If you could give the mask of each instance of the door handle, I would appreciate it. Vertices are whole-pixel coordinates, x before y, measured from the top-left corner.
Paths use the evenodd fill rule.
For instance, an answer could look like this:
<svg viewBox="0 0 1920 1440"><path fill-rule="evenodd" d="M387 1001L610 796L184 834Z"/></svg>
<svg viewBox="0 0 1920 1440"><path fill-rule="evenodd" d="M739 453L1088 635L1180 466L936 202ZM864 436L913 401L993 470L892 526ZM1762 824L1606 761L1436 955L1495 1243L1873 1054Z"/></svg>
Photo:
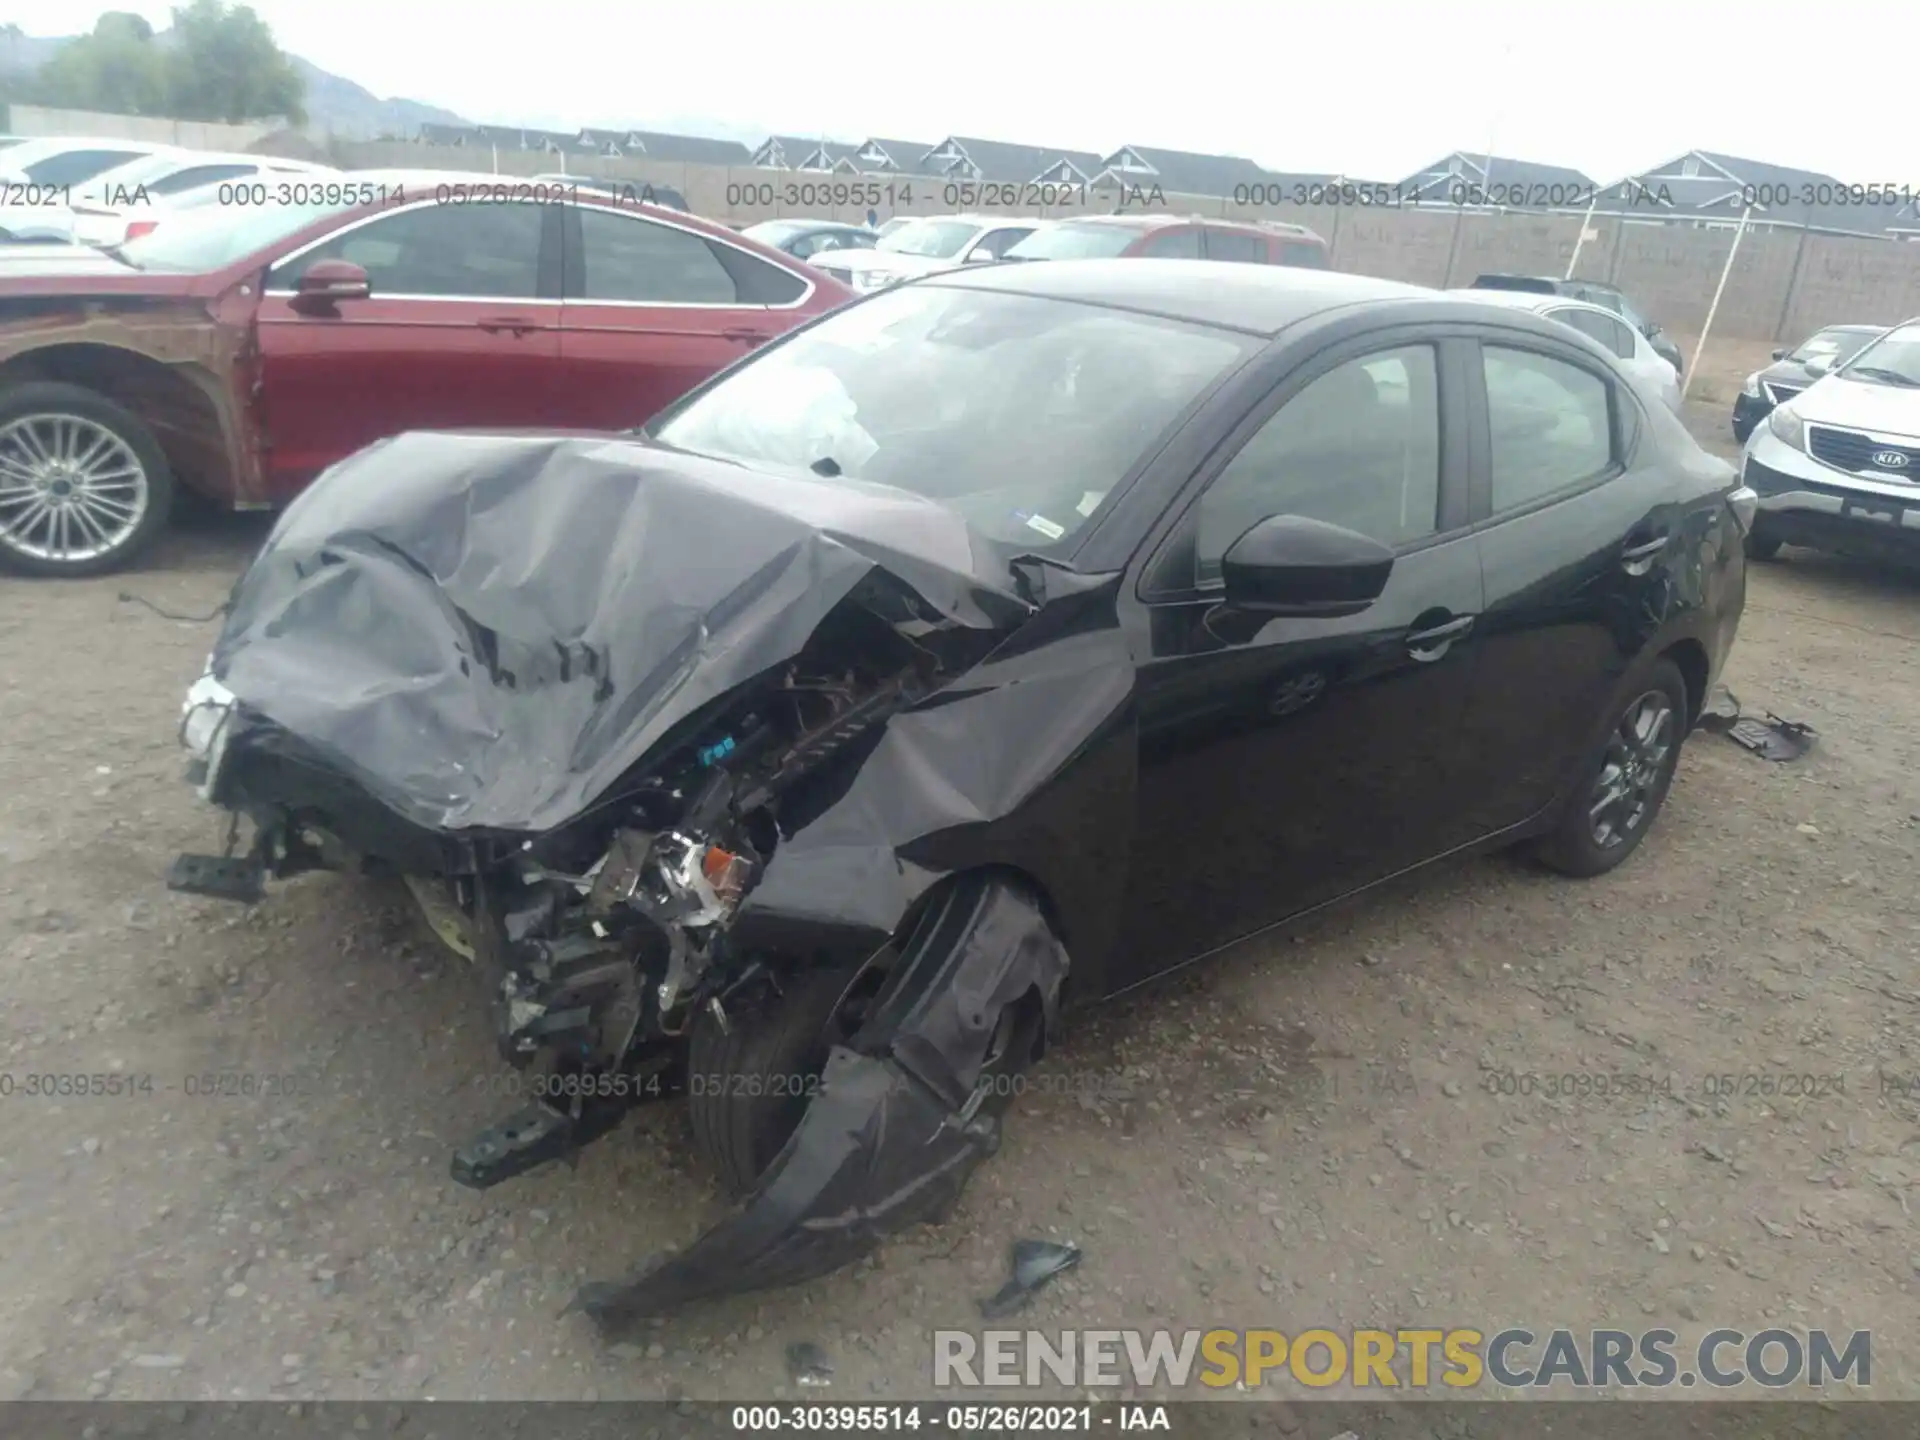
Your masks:
<svg viewBox="0 0 1920 1440"><path fill-rule="evenodd" d="M750 345L755 345L765 342L769 337L768 333L754 329L741 327L737 328L724 329L721 333L725 339Z"/></svg>
<svg viewBox="0 0 1920 1440"><path fill-rule="evenodd" d="M1431 661L1441 658L1455 641L1467 635L1475 624L1475 616L1459 617L1440 625L1409 634L1405 642L1409 655L1416 660Z"/></svg>
<svg viewBox="0 0 1920 1440"><path fill-rule="evenodd" d="M476 321L478 327L488 333L509 333L517 337L539 328L532 320L518 316L493 316L482 318Z"/></svg>

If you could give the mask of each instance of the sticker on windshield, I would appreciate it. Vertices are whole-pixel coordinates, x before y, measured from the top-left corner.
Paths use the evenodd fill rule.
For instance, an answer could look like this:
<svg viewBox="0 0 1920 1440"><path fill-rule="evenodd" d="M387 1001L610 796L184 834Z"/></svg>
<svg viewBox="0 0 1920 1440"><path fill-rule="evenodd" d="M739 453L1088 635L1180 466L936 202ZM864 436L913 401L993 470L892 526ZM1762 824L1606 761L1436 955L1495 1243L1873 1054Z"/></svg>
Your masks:
<svg viewBox="0 0 1920 1440"><path fill-rule="evenodd" d="M1051 540L1058 540L1066 534L1066 528L1041 515L1016 510L1013 517L1024 522L1027 527L1037 531Z"/></svg>
<svg viewBox="0 0 1920 1440"><path fill-rule="evenodd" d="M1076 508L1078 514L1084 517L1090 516L1103 500L1106 492L1090 490L1084 493Z"/></svg>

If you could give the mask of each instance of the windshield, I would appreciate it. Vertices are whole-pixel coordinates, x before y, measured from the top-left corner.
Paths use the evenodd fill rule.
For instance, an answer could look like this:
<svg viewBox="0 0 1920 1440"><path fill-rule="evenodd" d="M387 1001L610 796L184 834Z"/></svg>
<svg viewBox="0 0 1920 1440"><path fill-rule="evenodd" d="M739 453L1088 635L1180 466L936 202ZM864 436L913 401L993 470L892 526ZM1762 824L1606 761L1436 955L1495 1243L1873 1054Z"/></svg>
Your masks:
<svg viewBox="0 0 1920 1440"><path fill-rule="evenodd" d="M944 220L925 220L913 222L882 238L876 249L927 258L945 259L957 255L979 231L980 226L966 221Z"/></svg>
<svg viewBox="0 0 1920 1440"><path fill-rule="evenodd" d="M757 358L671 411L650 432L664 444L689 451L847 482L874 482L921 495L955 509L981 536L1026 552L1065 547L1166 428L1255 346L1239 335L1087 305L1006 293L917 285L884 293L839 312Z"/></svg>
<svg viewBox="0 0 1920 1440"><path fill-rule="evenodd" d="M1035 231L1007 251L1006 259L1071 259L1117 257L1138 237L1135 232L1120 226L1061 223Z"/></svg>
<svg viewBox="0 0 1920 1440"><path fill-rule="evenodd" d="M1871 332L1830 329L1819 332L1805 342L1788 357L1792 361L1801 362L1824 357L1837 366L1851 358L1875 337Z"/></svg>
<svg viewBox="0 0 1920 1440"><path fill-rule="evenodd" d="M183 206L155 231L124 243L115 253L141 270L192 273L203 273L224 268L326 216L351 209L361 202L356 194L334 202L238 208L228 204Z"/></svg>
<svg viewBox="0 0 1920 1440"><path fill-rule="evenodd" d="M1898 326L1859 350L1838 372L1850 380L1920 389L1920 323Z"/></svg>

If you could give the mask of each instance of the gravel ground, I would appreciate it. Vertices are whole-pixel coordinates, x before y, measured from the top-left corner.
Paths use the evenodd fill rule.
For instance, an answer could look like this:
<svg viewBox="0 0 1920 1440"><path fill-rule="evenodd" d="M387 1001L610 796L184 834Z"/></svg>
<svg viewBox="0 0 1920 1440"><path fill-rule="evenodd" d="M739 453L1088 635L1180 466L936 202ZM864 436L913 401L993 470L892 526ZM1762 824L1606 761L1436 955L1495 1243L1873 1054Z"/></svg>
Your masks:
<svg viewBox="0 0 1920 1440"><path fill-rule="evenodd" d="M446 1178L449 1147L507 1109L479 1000L459 962L428 953L396 900L335 876L303 879L251 912L166 892L162 878L176 850L216 848L219 828L181 782L174 723L213 631L117 599L123 589L179 613L216 606L261 528L228 520L182 532L139 574L71 585L0 581L0 860L0 1070L17 1088L0 1102L0 1398L759 1398L786 1392L785 1345L812 1339L833 1357L836 1398L930 1394L932 1328L979 1326L974 1301L999 1285L1010 1240L1029 1235L1077 1240L1087 1259L1028 1312L1035 1326L1531 1325L1874 1329L1874 1396L1920 1396L1910 1336L1920 1294L1920 1120L1904 1081L1920 1072L1920 915L1911 878L1920 855L1920 716L1913 668L1920 580L1798 552L1755 571L1742 638L1725 679L1748 706L1812 722L1822 743L1803 763L1774 767L1706 733L1690 742L1666 814L1639 856L1615 876L1574 885L1503 858L1448 865L1081 1020L1047 1065L1050 1076L1124 1068L1123 1088L1028 1097L949 1224L896 1238L867 1263L801 1289L700 1308L609 1350L564 1305L581 1278L605 1278L698 1231L722 1202L693 1160L678 1106L642 1113L579 1162L476 1195ZM1671 1082L1671 1094L1502 1095L1499 1076L1576 1072ZM150 1088L98 1098L24 1098L25 1076L51 1071L152 1077ZM284 1078L270 1095L189 1096L185 1078L214 1070ZM1782 1096L1799 1075L1844 1077L1844 1092Z"/></svg>

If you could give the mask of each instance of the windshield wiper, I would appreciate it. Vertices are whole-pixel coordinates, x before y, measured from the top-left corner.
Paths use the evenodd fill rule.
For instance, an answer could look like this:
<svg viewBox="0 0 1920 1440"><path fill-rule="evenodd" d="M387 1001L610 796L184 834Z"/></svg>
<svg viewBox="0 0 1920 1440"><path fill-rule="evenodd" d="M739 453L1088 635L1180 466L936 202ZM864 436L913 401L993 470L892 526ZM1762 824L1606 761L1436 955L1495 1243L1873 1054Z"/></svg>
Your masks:
<svg viewBox="0 0 1920 1440"><path fill-rule="evenodd" d="M1920 381L1896 371L1876 366L1855 366L1844 373L1851 377L1866 377L1876 379L1905 388L1920 388Z"/></svg>

